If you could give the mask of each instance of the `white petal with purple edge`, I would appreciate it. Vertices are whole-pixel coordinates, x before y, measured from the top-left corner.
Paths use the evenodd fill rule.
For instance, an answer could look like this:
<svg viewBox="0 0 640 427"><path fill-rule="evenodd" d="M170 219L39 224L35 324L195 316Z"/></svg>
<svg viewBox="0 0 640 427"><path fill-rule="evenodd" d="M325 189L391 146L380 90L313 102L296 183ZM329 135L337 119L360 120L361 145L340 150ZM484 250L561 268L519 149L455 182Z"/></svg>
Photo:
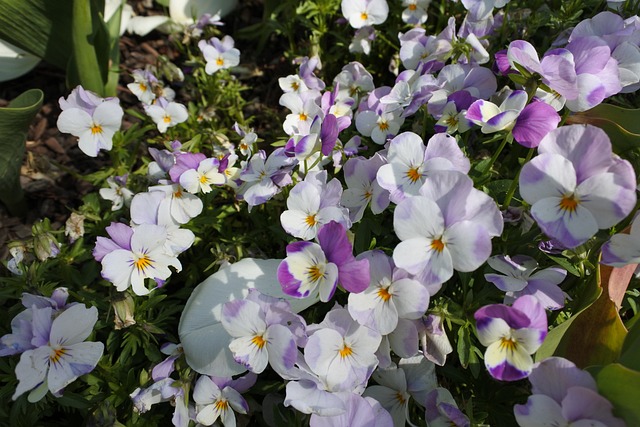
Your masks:
<svg viewBox="0 0 640 427"><path fill-rule="evenodd" d="M523 166L519 179L520 192L525 201L531 204L534 204L542 199L550 197L560 197L565 194L574 192L576 185L576 174L571 162L562 156L555 154L542 154L539 155Z"/></svg>
<svg viewBox="0 0 640 427"><path fill-rule="evenodd" d="M491 253L491 243L490 238L483 226L471 221L461 221L450 226L445 232L442 239L450 254L453 268L458 271L467 272L474 271L487 260Z"/></svg>
<svg viewBox="0 0 640 427"><path fill-rule="evenodd" d="M567 425L567 420L563 417L560 405L548 396L542 395L533 395L528 398L526 405L514 405L514 413L519 426L524 427L557 426Z"/></svg>

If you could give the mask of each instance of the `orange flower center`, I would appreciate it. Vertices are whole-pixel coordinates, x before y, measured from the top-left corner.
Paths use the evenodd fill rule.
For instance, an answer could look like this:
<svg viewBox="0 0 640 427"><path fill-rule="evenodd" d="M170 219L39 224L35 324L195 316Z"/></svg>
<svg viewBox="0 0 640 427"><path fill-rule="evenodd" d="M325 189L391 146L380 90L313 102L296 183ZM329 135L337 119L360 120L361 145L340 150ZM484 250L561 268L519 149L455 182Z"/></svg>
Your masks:
<svg viewBox="0 0 640 427"><path fill-rule="evenodd" d="M386 131L389 127L388 123L385 121L383 121L379 123L378 126L381 131Z"/></svg>
<svg viewBox="0 0 640 427"><path fill-rule="evenodd" d="M312 265L314 266L309 267L307 273L309 277L309 279L313 282L315 282L319 280L324 277L324 272L316 265Z"/></svg>
<svg viewBox="0 0 640 427"><path fill-rule="evenodd" d="M134 261L134 265L137 270L139 271L143 271L148 268L152 266L153 261L147 256L149 255L144 254L136 260Z"/></svg>
<svg viewBox="0 0 640 427"><path fill-rule="evenodd" d="M264 340L262 336L254 336L251 342L260 349L262 349L266 344L266 340Z"/></svg>
<svg viewBox="0 0 640 427"><path fill-rule="evenodd" d="M420 179L421 175L419 172L417 167L411 167L406 173L407 177L409 178L412 183L414 183Z"/></svg>
<svg viewBox="0 0 640 427"><path fill-rule="evenodd" d="M353 350L345 344L344 344L343 348L339 350L339 354L343 359L353 354Z"/></svg>
<svg viewBox="0 0 640 427"><path fill-rule="evenodd" d="M442 252L443 251L445 246L444 242L440 239L434 239L431 243L431 245L430 245L432 249L438 252Z"/></svg>
<svg viewBox="0 0 640 427"><path fill-rule="evenodd" d="M360 16L363 21L366 21L368 18L368 14L366 12L362 12Z"/></svg>
<svg viewBox="0 0 640 427"><path fill-rule="evenodd" d="M316 225L318 221L316 219L316 214L311 215L310 213L305 219L305 223L310 227L312 227Z"/></svg>
<svg viewBox="0 0 640 427"><path fill-rule="evenodd" d="M562 210L567 211L571 213L575 212L579 203L579 201L576 196L572 194L573 195L567 195L563 196L559 204L559 206Z"/></svg>
<svg viewBox="0 0 640 427"><path fill-rule="evenodd" d="M415 11L417 8L416 4L410 4L408 7L409 10L411 11Z"/></svg>
<svg viewBox="0 0 640 427"><path fill-rule="evenodd" d="M103 132L102 126L94 123L92 127L91 126L91 131L93 135L98 134L102 134Z"/></svg>
<svg viewBox="0 0 640 427"><path fill-rule="evenodd" d="M388 292L388 289L384 288L379 288L377 292L378 296L385 302L386 302L391 299L392 295Z"/></svg>
<svg viewBox="0 0 640 427"><path fill-rule="evenodd" d="M219 66L223 66L224 64L224 60L220 57L219 56L216 60L216 64Z"/></svg>
<svg viewBox="0 0 640 427"><path fill-rule="evenodd" d="M61 348L53 350L49 357L51 363L55 364L59 362L60 358L65 354L66 354L66 350L63 348Z"/></svg>

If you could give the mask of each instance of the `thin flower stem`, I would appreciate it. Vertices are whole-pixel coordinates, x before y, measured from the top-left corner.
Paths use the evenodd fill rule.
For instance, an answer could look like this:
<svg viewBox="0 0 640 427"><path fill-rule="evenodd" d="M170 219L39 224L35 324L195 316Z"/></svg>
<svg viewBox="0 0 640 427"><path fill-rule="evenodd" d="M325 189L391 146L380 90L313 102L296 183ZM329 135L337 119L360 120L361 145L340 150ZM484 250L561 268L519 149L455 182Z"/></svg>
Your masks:
<svg viewBox="0 0 640 427"><path fill-rule="evenodd" d="M510 132L507 132L504 137L499 147L498 148L494 153L486 167L483 173L483 176L488 174L496 161L498 157L503 150L509 140Z"/></svg>
<svg viewBox="0 0 640 427"><path fill-rule="evenodd" d="M530 148L521 167L518 171L512 182L510 187L506 195L505 200L503 204L503 210L509 209L508 208L517 188L519 179L519 176L523 166L530 161L536 148Z"/></svg>

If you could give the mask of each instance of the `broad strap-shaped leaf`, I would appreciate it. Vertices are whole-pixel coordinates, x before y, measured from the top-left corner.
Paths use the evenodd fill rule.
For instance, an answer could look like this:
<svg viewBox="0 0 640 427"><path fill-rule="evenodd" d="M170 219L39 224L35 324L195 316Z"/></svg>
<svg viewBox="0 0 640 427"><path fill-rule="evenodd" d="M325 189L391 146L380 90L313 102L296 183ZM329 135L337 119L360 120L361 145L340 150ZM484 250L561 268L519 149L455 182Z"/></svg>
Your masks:
<svg viewBox="0 0 640 427"><path fill-rule="evenodd" d="M639 426L640 424L640 396L640 372L628 368L617 363L613 363L599 370L595 376L598 388L598 392L610 401L614 407L614 414L624 420L628 426Z"/></svg>
<svg viewBox="0 0 640 427"><path fill-rule="evenodd" d="M608 104L601 104L589 110L574 114L568 117L566 124L591 124L600 127L607 133L611 140L615 153L621 153L640 146L640 119L640 109L629 109Z"/></svg>
<svg viewBox="0 0 640 427"><path fill-rule="evenodd" d="M40 89L32 89L25 92L12 101L7 108L0 108L0 157L0 201L6 205L12 215L22 215L26 209L19 180L20 169L25 150L25 141L28 129L36 114L41 108L44 94Z"/></svg>
<svg viewBox="0 0 640 427"><path fill-rule="evenodd" d="M72 50L71 41L71 13L73 0L0 0L0 38L65 70Z"/></svg>

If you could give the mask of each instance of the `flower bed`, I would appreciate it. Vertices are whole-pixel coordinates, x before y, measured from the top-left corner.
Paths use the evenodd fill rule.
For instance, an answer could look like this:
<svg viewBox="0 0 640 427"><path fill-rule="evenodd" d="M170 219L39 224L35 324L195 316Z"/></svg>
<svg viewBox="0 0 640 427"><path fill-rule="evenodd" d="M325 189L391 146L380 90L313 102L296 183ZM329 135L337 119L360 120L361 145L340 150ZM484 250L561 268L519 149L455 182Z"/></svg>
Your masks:
<svg viewBox="0 0 640 427"><path fill-rule="evenodd" d="M58 130L76 137L79 150L106 166L81 178L96 186L71 211L64 229L54 229L47 218L34 224L31 237L8 244L11 258L4 262L0 350L4 400L0 412L10 425L214 425L404 426L409 425L504 426L591 425L615 427L639 425L638 283L635 272L640 256L640 227L636 223L640 135L640 21L637 2L589 2L320 0L265 2L261 19L247 26L246 4L224 19L212 14L167 28L175 59L159 56L154 64L122 74L119 96L108 96L112 78L98 79L76 64L80 84L59 100ZM254 63L288 72L270 79ZM2 197L9 209L19 216L18 198ZM140 103L124 109L120 98L134 94ZM107 19L116 41L120 26Z"/></svg>

